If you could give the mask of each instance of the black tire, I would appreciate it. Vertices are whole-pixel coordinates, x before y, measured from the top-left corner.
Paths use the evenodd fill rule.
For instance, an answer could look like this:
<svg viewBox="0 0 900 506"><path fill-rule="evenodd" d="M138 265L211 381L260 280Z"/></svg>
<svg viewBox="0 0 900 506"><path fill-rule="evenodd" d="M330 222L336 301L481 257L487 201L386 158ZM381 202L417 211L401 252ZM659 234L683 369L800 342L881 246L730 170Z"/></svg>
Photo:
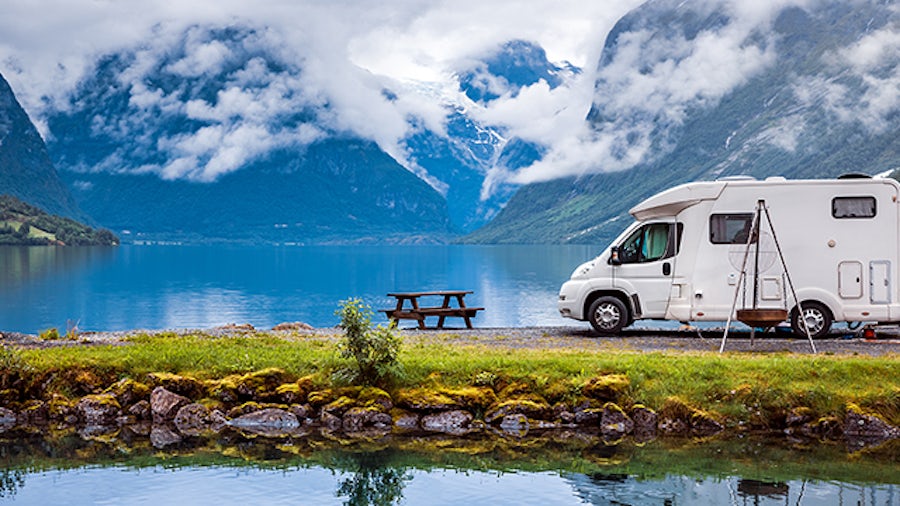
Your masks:
<svg viewBox="0 0 900 506"><path fill-rule="evenodd" d="M822 304L817 302L808 301L801 304L804 317L809 328L810 336L814 339L818 339L827 335L831 328L833 322L833 318L829 309ZM806 338L807 335L797 307L792 310L790 323L792 330L797 336Z"/></svg>
<svg viewBox="0 0 900 506"><path fill-rule="evenodd" d="M589 308L588 315L588 320L597 333L603 335L617 335L631 320L628 309L625 306L618 298L611 296L603 296L594 301Z"/></svg>

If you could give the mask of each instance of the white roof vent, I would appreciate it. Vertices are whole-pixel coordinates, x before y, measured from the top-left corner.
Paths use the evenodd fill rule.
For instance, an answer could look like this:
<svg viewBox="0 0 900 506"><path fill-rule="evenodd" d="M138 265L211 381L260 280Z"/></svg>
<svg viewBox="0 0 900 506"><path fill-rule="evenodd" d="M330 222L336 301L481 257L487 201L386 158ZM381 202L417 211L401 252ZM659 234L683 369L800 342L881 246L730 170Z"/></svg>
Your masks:
<svg viewBox="0 0 900 506"><path fill-rule="evenodd" d="M782 176L770 176L765 179L765 181L770 182L782 182L786 181L786 178Z"/></svg>

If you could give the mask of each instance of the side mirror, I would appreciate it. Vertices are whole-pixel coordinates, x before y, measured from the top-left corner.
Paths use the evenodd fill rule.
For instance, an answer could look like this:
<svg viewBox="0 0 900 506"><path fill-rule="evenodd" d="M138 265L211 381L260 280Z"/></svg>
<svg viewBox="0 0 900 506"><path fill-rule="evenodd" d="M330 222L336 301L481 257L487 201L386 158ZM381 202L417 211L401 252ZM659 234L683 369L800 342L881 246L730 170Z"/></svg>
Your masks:
<svg viewBox="0 0 900 506"><path fill-rule="evenodd" d="M611 265L621 265L622 262L619 258L619 246L612 246L610 250L611 252L608 262Z"/></svg>

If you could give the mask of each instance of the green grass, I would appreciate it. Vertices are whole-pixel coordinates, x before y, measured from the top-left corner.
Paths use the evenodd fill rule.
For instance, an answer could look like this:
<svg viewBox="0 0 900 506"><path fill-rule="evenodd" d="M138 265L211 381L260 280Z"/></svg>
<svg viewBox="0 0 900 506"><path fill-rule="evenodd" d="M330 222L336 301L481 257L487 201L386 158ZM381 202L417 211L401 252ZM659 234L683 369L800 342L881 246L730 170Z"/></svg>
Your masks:
<svg viewBox="0 0 900 506"><path fill-rule="evenodd" d="M900 425L900 359L897 354L880 357L725 353L667 351L650 353L625 350L595 350L544 348L517 349L494 345L454 344L437 336L422 340L407 339L399 356L404 373L391 384L389 389L421 387L457 387L475 384L477 376L498 378L499 386L521 384L552 402L574 402L588 379L608 374L623 374L630 382L619 403L625 406L641 403L658 410L671 397L732 421L777 417L793 407L809 407L819 416L841 416L849 402L880 415L894 425ZM108 377L142 379L150 372L167 372L211 379L275 366L297 377L313 375L322 386L331 382L333 373L346 363L337 352L338 336L303 336L287 339L264 334L220 338L198 335L164 335L132 337L129 345L65 347L20 351L21 359L36 373L86 368Z"/></svg>

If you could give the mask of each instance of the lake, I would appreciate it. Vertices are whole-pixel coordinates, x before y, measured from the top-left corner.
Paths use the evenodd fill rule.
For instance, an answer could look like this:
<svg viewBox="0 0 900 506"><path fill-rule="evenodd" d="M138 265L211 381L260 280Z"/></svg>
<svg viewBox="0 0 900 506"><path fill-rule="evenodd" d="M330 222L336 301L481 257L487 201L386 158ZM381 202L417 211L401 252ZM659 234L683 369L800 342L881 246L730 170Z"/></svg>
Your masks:
<svg viewBox="0 0 900 506"><path fill-rule="evenodd" d="M470 438L384 436L352 441L328 436L299 439L244 437L236 433L211 439L195 438L167 448L153 448L140 436L122 433L50 435L46 440L34 435L0 434L0 503L25 505L74 504L156 505L181 504L225 506L254 504L369 505L637 505L849 505L896 506L900 503L900 477L896 469L895 450L881 448L850 455L841 445L803 444L748 438L728 442L712 440L699 445L689 440L654 441L638 444L629 441L609 442L596 437L555 434L542 438L517 438L510 435Z"/></svg>
<svg viewBox="0 0 900 506"><path fill-rule="evenodd" d="M479 327L578 325L559 316L556 307L557 290L579 264L592 258L602 249L597 246L482 246L460 245L397 246L377 245L341 246L235 246L231 245L149 246L128 245L117 247L0 247L0 330L33 333L56 326L61 332L75 323L80 330L110 331L136 329L208 328L231 323L249 323L258 328L269 328L283 322L303 321L317 327L331 327L339 321L334 314L341 300L358 296L375 309L391 307L395 302L386 297L387 292L456 289L475 291L466 298L467 305L487 308L473 322ZM386 321L379 313L376 322Z"/></svg>

